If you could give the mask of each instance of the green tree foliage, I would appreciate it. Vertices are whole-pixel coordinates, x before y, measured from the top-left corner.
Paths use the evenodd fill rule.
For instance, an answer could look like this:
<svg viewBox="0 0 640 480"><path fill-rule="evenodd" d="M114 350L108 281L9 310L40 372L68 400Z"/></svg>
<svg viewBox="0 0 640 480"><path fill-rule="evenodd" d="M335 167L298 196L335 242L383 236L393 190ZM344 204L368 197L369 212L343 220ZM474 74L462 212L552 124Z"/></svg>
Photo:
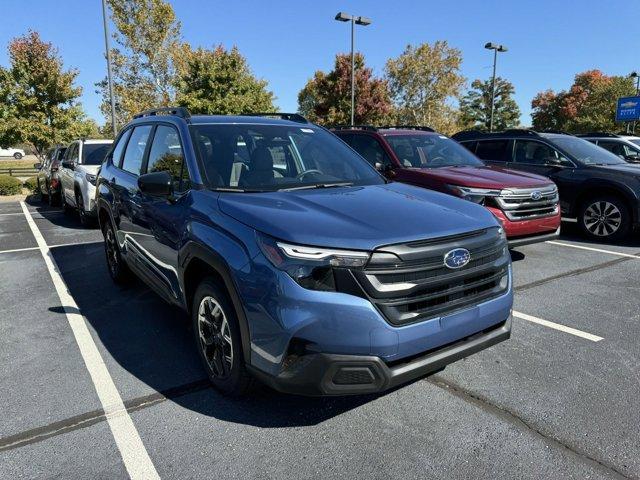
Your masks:
<svg viewBox="0 0 640 480"><path fill-rule="evenodd" d="M298 95L299 111L313 122L324 124L349 124L351 108L351 57L347 54L337 54L335 60L334 69L327 73L317 70ZM372 69L365 66L365 60L363 54L357 53L355 57L355 97L354 120L356 124L367 124L374 125L387 122L393 110L386 80L374 77Z"/></svg>
<svg viewBox="0 0 640 480"><path fill-rule="evenodd" d="M636 94L632 78L617 76L608 76L597 69L576 74L574 82L568 91L561 91L556 93L551 90L541 92L532 100L532 110L533 128L540 130L554 129L575 133L582 133L592 131L608 131L612 132L620 129L621 125L615 123L615 114L617 98Z"/></svg>
<svg viewBox="0 0 640 480"><path fill-rule="evenodd" d="M116 100L116 113L117 121L120 126L130 120L133 115L145 109L169 105L175 100L175 74L174 55L180 44L180 24L171 5L163 0L107 0L112 13L111 17L116 29L113 35L116 47L111 50L112 58L114 93ZM111 114L108 84L106 79L97 84L102 97L101 112L109 119Z"/></svg>
<svg viewBox="0 0 640 480"><path fill-rule="evenodd" d="M460 100L461 124L469 128L488 131L490 125L492 84L491 79L484 81L477 79L471 83L471 90ZM499 130L517 127L519 123L520 111L516 102L512 97L515 91L513 85L508 81L496 76L495 87L494 120L494 129Z"/></svg>
<svg viewBox="0 0 640 480"><path fill-rule="evenodd" d="M438 41L431 45L427 43L417 46L408 45L399 57L388 60L385 69L392 97L396 106L397 122L430 126L445 133L451 133L456 130L458 114L451 102L459 96L466 79L460 73L462 58L460 50L450 47L446 41Z"/></svg>
<svg viewBox="0 0 640 480"><path fill-rule="evenodd" d="M267 89L267 82L254 76L249 68L246 58L242 56L236 46L227 51L221 44L212 50L200 48L193 50L187 45L183 45L180 50L180 61L178 65L177 94L176 100L179 105L187 107L190 111L205 114L235 114L255 112L266 112L274 110L274 94Z"/></svg>
<svg viewBox="0 0 640 480"><path fill-rule="evenodd" d="M36 155L42 158L49 147L66 142L77 137L90 135L96 131L95 122L86 119L78 99L81 93L81 88L74 85L78 72L74 70L64 70L62 61L52 44L41 40L37 32L29 31L26 35L13 39L9 44L8 49L10 64L8 68L0 68L0 145L5 146L23 143L31 146Z"/></svg>

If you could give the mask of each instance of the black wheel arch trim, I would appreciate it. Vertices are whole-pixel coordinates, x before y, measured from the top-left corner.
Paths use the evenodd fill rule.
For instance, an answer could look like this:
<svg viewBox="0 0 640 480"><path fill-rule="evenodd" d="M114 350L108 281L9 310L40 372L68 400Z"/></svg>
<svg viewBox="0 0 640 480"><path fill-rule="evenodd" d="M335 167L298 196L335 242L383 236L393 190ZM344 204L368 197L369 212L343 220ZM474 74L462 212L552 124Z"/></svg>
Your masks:
<svg viewBox="0 0 640 480"><path fill-rule="evenodd" d="M239 325L244 358L245 364L250 365L251 351L251 345L250 332L247 318L239 295L237 286L230 271L228 264L220 254L197 243L190 241L182 248L181 258L179 262L180 282L184 297L184 301L187 311L191 310L190 300L186 294L184 273L192 260L200 260L215 271L224 280L224 285L229 295L235 310Z"/></svg>

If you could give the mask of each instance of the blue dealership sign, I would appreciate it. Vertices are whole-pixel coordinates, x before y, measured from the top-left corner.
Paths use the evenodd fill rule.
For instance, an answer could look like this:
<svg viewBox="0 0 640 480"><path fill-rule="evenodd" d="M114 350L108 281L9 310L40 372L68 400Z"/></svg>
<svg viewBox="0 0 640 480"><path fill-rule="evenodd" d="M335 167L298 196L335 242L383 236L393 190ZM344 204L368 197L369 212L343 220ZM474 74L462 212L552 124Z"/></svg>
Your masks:
<svg viewBox="0 0 640 480"><path fill-rule="evenodd" d="M631 121L640 120L640 96L636 96L632 97L625 97L619 98L617 102L616 117L616 121L619 122Z"/></svg>

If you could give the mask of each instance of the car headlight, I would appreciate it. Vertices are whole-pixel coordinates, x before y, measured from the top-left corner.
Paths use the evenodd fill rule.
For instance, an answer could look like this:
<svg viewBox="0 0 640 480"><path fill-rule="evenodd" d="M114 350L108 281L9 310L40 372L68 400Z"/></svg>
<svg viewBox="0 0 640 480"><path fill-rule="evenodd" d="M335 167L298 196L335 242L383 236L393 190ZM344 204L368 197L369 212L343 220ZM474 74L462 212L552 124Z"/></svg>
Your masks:
<svg viewBox="0 0 640 480"><path fill-rule="evenodd" d="M447 185L448 188L456 195L462 198L479 204L483 204L486 197L497 197L501 195L501 190L477 188L460 186L456 185Z"/></svg>
<svg viewBox="0 0 640 480"><path fill-rule="evenodd" d="M363 268L367 263L370 256L369 252L296 245L280 241L268 236L258 233L257 238L259 247L267 259L277 268L285 272L299 284L305 288L324 291L335 291L334 268Z"/></svg>
<svg viewBox="0 0 640 480"><path fill-rule="evenodd" d="M92 174L87 173L85 176L86 180L95 187L96 183L97 176Z"/></svg>

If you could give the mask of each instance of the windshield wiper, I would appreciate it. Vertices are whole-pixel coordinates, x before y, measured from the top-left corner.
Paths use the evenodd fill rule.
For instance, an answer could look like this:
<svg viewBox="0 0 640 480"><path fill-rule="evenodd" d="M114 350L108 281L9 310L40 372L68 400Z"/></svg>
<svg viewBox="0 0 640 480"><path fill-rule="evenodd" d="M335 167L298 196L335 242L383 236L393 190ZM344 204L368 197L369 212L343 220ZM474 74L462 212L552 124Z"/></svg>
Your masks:
<svg viewBox="0 0 640 480"><path fill-rule="evenodd" d="M213 191L226 192L250 193L258 193L265 192L268 190L250 189L245 189L229 187L216 187L212 188Z"/></svg>
<svg viewBox="0 0 640 480"><path fill-rule="evenodd" d="M351 182L342 182L338 183L332 183L316 184L308 185L279 189L279 191L292 191L299 190L314 189L329 188L336 187L351 186L354 184Z"/></svg>

